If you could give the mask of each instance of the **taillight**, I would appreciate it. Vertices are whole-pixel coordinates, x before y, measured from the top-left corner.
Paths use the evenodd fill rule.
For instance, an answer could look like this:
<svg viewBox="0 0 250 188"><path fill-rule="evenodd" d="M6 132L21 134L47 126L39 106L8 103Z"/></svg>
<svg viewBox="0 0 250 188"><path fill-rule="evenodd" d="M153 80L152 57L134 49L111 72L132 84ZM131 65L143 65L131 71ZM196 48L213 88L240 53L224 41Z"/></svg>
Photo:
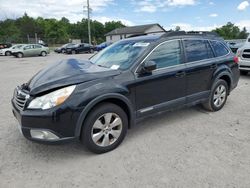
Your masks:
<svg viewBox="0 0 250 188"><path fill-rule="evenodd" d="M239 59L236 55L234 58L234 61L237 65L239 63Z"/></svg>

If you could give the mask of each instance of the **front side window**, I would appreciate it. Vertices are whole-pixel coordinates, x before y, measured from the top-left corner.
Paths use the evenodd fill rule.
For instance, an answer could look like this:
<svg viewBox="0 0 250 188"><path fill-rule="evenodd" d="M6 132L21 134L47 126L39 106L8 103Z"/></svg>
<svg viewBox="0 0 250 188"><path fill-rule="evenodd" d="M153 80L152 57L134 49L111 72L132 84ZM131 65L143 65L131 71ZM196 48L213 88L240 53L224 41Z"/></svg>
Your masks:
<svg viewBox="0 0 250 188"><path fill-rule="evenodd" d="M162 44L155 49L150 55L147 59L146 61L153 61L156 63L157 67L157 69L173 66L181 64L181 55L180 42L179 40L175 40L173 41L169 41Z"/></svg>
<svg viewBox="0 0 250 188"><path fill-rule="evenodd" d="M25 46L24 49L25 50L34 48L33 47L33 45L27 45L29 46Z"/></svg>
<svg viewBox="0 0 250 188"><path fill-rule="evenodd" d="M186 56L187 62L193 62L208 59L213 57L213 54L208 42L205 40L184 40L184 44L186 53Z"/></svg>
<svg viewBox="0 0 250 188"><path fill-rule="evenodd" d="M218 41L210 41L215 53L216 57L224 56L225 55L229 53L228 49L220 42Z"/></svg>

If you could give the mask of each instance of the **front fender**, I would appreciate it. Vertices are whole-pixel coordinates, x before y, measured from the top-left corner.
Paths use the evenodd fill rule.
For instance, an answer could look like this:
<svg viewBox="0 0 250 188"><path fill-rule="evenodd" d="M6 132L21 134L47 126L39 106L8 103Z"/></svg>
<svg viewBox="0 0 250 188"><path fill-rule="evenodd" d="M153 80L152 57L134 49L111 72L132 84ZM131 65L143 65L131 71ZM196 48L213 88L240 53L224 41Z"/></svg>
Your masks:
<svg viewBox="0 0 250 188"><path fill-rule="evenodd" d="M134 110L130 101L128 98L121 94L115 93L107 93L109 94L104 94L100 96L97 97L88 103L83 110L80 115L78 119L75 131L75 137L80 137L81 131L83 124L84 120L86 119L87 115L92 108L99 103L108 99L117 99L123 101L127 106L129 110L130 122L129 122L131 127L134 125L135 121L135 115Z"/></svg>

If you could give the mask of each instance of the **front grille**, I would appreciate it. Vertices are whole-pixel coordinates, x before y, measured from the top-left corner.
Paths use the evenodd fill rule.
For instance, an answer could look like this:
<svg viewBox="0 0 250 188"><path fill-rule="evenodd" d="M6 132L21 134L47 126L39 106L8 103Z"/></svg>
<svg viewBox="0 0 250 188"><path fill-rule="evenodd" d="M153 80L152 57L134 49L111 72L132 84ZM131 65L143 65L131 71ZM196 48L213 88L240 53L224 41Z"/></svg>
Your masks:
<svg viewBox="0 0 250 188"><path fill-rule="evenodd" d="M243 51L242 57L245 58L250 58L250 49L247 49Z"/></svg>
<svg viewBox="0 0 250 188"><path fill-rule="evenodd" d="M26 103L30 96L29 95L27 92L28 91L25 91L21 90L19 87L15 89L13 99L15 105L18 110L23 110Z"/></svg>

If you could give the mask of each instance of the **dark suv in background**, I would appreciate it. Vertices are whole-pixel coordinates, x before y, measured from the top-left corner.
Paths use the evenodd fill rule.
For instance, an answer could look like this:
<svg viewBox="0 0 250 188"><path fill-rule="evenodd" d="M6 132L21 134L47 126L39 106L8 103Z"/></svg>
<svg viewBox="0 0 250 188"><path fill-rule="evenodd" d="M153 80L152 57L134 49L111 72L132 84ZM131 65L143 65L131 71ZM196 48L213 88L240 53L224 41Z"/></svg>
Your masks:
<svg viewBox="0 0 250 188"><path fill-rule="evenodd" d="M86 43L79 43L81 44L76 44L72 46L68 47L67 46L66 53L69 54L77 54L86 52L89 53L93 53L94 51L94 46L91 45Z"/></svg>
<svg viewBox="0 0 250 188"><path fill-rule="evenodd" d="M121 143L125 136L128 128L133 127L137 121L155 113L201 103L207 110L218 111L223 107L230 93L237 85L239 78L238 60L223 40L213 33L199 33L171 32L161 35L144 36L126 39L113 44L92 57L89 61L72 59L62 61L49 66L35 75L29 82L17 87L12 100L13 112L19 122L21 133L28 139L39 142L52 143L66 141L74 139L79 139L92 151L96 153L103 153L114 149Z"/></svg>
<svg viewBox="0 0 250 188"><path fill-rule="evenodd" d="M66 53L66 50L67 48L75 45L74 43L69 43L62 45L62 46L55 49L54 52L59 53Z"/></svg>

